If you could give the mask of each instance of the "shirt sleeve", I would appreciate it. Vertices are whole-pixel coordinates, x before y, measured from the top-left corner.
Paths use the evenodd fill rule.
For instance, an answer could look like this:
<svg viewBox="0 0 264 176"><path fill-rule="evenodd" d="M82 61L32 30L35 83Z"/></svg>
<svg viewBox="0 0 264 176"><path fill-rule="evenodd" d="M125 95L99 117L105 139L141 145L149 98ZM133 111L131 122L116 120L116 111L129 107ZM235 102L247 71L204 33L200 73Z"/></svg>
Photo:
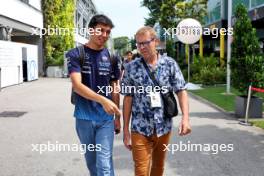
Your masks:
<svg viewBox="0 0 264 176"><path fill-rule="evenodd" d="M112 59L112 63L111 76L111 81L119 80L121 73L121 64L120 60L118 56L112 56L114 57L110 59Z"/></svg>
<svg viewBox="0 0 264 176"><path fill-rule="evenodd" d="M175 62L177 61L173 61L173 63L171 65L171 73L172 71L171 83L173 91L177 93L178 92L182 90L188 89L187 88L187 86L185 80L181 71L177 63Z"/></svg>
<svg viewBox="0 0 264 176"><path fill-rule="evenodd" d="M79 56L80 57L79 53L77 48L75 48L71 50L66 53L67 62L68 72L70 75L73 72L81 72L80 60Z"/></svg>
<svg viewBox="0 0 264 176"><path fill-rule="evenodd" d="M133 96L134 94L133 90L132 92L130 88L130 87L134 86L133 81L131 77L131 74L129 65L127 65L126 69L124 71L123 79L121 81L121 94L125 96Z"/></svg>

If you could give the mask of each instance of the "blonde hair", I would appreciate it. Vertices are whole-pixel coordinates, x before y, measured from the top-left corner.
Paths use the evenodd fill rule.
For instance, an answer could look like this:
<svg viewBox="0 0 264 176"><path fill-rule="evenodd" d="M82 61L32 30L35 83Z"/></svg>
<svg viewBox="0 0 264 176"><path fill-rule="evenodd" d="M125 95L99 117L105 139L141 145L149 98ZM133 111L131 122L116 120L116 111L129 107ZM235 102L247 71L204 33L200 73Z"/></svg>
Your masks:
<svg viewBox="0 0 264 176"><path fill-rule="evenodd" d="M139 35L142 35L147 33L148 32L149 32L152 38L157 38L157 35L155 31L152 27L148 26L145 26L141 28L136 32L135 38L136 37Z"/></svg>

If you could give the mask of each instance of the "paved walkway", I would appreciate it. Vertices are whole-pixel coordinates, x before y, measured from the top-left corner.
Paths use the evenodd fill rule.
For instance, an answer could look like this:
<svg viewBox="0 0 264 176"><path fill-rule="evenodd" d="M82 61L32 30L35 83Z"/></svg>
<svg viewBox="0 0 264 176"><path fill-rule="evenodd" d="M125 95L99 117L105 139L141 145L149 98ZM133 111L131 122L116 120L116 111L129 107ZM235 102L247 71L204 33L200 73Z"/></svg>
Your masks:
<svg viewBox="0 0 264 176"><path fill-rule="evenodd" d="M73 107L70 103L70 94L71 86L68 79L43 79L3 89L0 93L0 113L3 111L23 111L28 112L19 118L0 118L0 176L81 176L88 175L84 162L83 156L80 152L70 151L58 152L53 151L40 153L34 150L32 145L37 146L36 144L68 144L72 146L79 143L74 127L74 120L72 116ZM182 144L191 146L195 149L194 144L199 144L197 151L183 151L169 152L166 165L166 171L164 175L169 176L246 176L263 176L264 160L264 131L255 127L247 127L239 125L236 120L190 97L190 113L193 130L192 134L186 137L180 137L176 134L180 116L174 120L174 129L169 148L171 150L173 145L175 150ZM118 135L115 140L114 153L115 172L117 176L133 176L133 164L130 152L125 149L122 143L122 135ZM222 151L233 148L233 151ZM229 144L229 148L224 148Z"/></svg>

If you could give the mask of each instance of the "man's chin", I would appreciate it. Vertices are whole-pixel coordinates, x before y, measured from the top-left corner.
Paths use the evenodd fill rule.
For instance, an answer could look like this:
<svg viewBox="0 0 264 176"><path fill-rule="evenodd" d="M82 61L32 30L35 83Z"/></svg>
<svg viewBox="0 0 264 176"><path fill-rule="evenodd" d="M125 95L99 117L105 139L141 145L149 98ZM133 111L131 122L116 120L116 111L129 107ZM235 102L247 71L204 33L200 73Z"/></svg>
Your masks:
<svg viewBox="0 0 264 176"><path fill-rule="evenodd" d="M148 59L149 57L149 55L148 54L144 54L142 53L143 58Z"/></svg>
<svg viewBox="0 0 264 176"><path fill-rule="evenodd" d="M105 42L103 42L99 41L98 43L97 41L97 45L100 47L103 47L105 44Z"/></svg>

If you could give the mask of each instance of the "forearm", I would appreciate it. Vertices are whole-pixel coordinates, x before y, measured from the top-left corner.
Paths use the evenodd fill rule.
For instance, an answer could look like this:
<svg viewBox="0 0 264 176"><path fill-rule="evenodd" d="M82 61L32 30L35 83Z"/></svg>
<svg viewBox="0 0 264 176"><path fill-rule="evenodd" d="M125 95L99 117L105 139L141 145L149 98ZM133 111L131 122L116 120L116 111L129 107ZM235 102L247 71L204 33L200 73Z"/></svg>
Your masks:
<svg viewBox="0 0 264 176"><path fill-rule="evenodd" d="M105 97L102 96L98 94L91 89L86 86L82 83L81 83L80 79L81 79L79 75L77 74L79 73L72 73L71 76L72 84L74 91L83 97L90 100L97 102L101 104L103 100Z"/></svg>
<svg viewBox="0 0 264 176"><path fill-rule="evenodd" d="M125 96L123 102L123 119L124 131L127 130L129 130L130 118L131 114L132 102L132 97L130 96Z"/></svg>
<svg viewBox="0 0 264 176"><path fill-rule="evenodd" d="M112 101L116 104L119 109L120 106L120 97L119 93L112 93Z"/></svg>
<svg viewBox="0 0 264 176"><path fill-rule="evenodd" d="M177 93L177 94L179 102L180 107L182 112L183 120L189 120L189 109L188 96L187 91L184 90Z"/></svg>
<svg viewBox="0 0 264 176"><path fill-rule="evenodd" d="M119 81L117 80L118 81L113 81L111 82L111 86L113 91L111 92L112 100L117 106L119 109L120 105L120 101L119 86ZM115 116L117 117L115 118L121 118L119 117Z"/></svg>

